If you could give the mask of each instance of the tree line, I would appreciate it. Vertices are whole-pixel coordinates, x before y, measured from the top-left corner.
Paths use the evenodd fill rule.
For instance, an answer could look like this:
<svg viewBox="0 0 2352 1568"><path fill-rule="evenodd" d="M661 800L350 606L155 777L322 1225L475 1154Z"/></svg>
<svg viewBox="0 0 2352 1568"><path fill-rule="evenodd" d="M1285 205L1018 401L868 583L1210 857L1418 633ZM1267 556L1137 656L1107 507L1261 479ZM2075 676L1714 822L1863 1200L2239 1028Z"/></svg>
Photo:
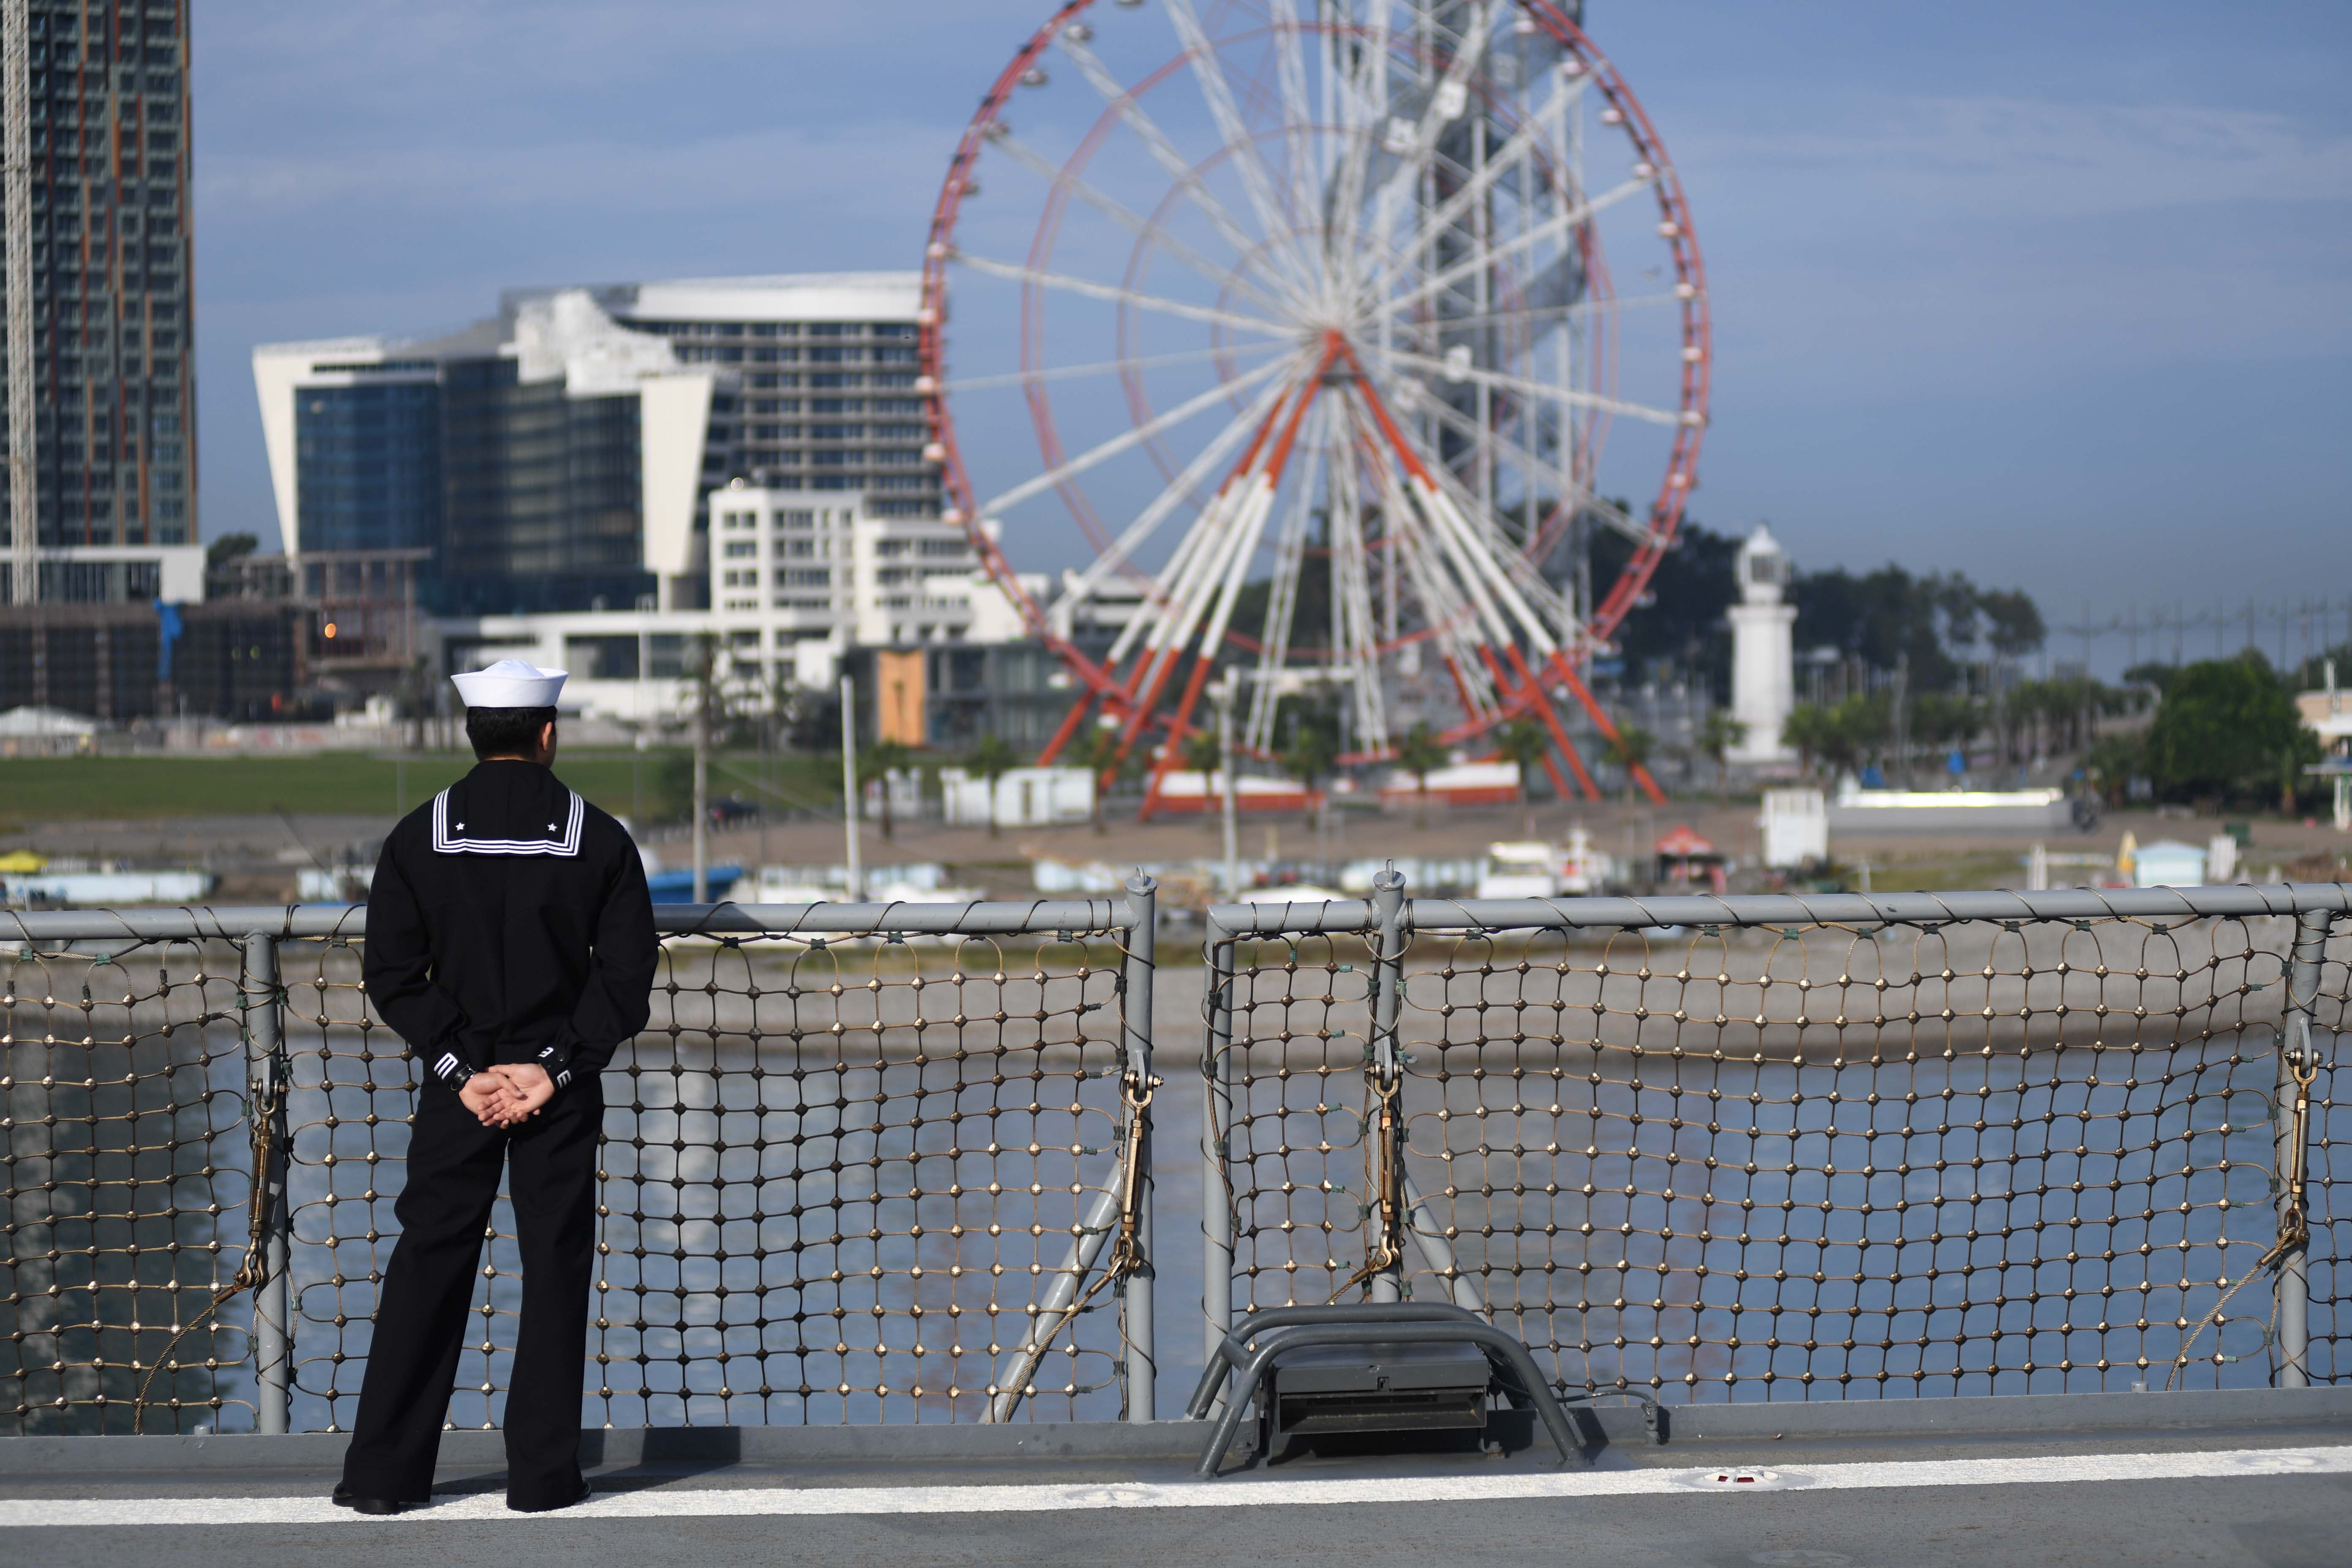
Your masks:
<svg viewBox="0 0 2352 1568"><path fill-rule="evenodd" d="M1986 588L1959 573L1916 574L1893 563L1863 574L1838 568L1794 572L1786 595L1798 611L1793 637L1801 658L1864 672L1845 683L1869 690L1886 685L1899 670L1911 695L1986 689L2007 666L2042 647L2048 633L2041 611L2024 590ZM1741 539L1685 522L1652 578L1645 602L1618 632L1617 644L1628 677L1637 679L1663 664L1695 677L1722 701L1729 700L1731 646L1727 613L1740 597L1736 571ZM1596 585L1612 581L1632 555L1633 542L1613 531L1598 531L1591 542L1591 562Z"/></svg>

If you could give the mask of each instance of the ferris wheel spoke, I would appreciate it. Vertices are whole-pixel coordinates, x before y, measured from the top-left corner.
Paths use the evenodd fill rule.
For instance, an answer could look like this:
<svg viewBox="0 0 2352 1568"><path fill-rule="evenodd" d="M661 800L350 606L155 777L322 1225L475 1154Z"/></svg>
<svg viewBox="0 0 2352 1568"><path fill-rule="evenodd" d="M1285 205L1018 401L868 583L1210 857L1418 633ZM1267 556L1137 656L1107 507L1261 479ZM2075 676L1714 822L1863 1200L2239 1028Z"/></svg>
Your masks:
<svg viewBox="0 0 2352 1568"><path fill-rule="evenodd" d="M1337 504L1337 494L1330 514L1333 649L1333 663L1345 666L1353 673L1351 699L1355 705L1361 748L1376 752L1388 750L1390 736L1376 665L1377 634L1360 512Z"/></svg>
<svg viewBox="0 0 2352 1568"><path fill-rule="evenodd" d="M1087 595L1127 563L1187 497L1192 496L1242 440L1264 421L1288 388L1286 383L1275 382L1265 385L1250 404L1207 442L1190 464L1145 508L1100 556L1073 581L1068 597Z"/></svg>
<svg viewBox="0 0 2352 1568"><path fill-rule="evenodd" d="M1409 258L1420 255L1438 237L1462 220L1507 171L1516 165L1544 131L1539 121L1531 117L1480 167L1473 171L1461 187L1430 211L1405 243L1389 252L1390 256ZM1387 229L1383 226L1375 230L1375 239L1385 239ZM1383 275L1393 268L1382 267Z"/></svg>
<svg viewBox="0 0 2352 1568"><path fill-rule="evenodd" d="M1420 470L1412 492L1440 549L1481 611L1481 618L1497 644L1514 642L1517 632L1547 657L1557 646L1556 636L1515 585L1509 567L1487 538L1471 524L1466 511L1434 476L1443 470L1413 443L1411 435L1384 416L1369 384L1360 384L1386 438L1397 446L1399 458L1409 470Z"/></svg>
<svg viewBox="0 0 2352 1568"><path fill-rule="evenodd" d="M1522 619L1539 642L1544 635L1570 637L1581 622L1571 605L1543 576L1538 565L1519 548L1496 548L1498 531L1491 515L1482 515L1475 500L1453 473L1433 469L1438 486L1453 508L1455 526L1474 548L1482 570L1491 566L1507 607Z"/></svg>
<svg viewBox="0 0 2352 1568"><path fill-rule="evenodd" d="M1258 673L1244 730L1249 744L1271 750L1274 714L1281 694L1277 677L1287 662L1308 528L1332 420L1331 405L1318 401L1311 440L1309 468L1303 483L1294 488L1289 510L1277 539L1275 568L1269 585L1265 620L1261 630ZM1338 526L1335 508L1332 527Z"/></svg>
<svg viewBox="0 0 2352 1568"><path fill-rule="evenodd" d="M1291 349L1292 345L1272 339L1075 365L1048 367L954 380L943 384L941 390L950 394L1114 374L1130 371Z"/></svg>
<svg viewBox="0 0 2352 1568"><path fill-rule="evenodd" d="M1556 637L1521 595L1500 559L1475 532L1451 497L1433 483L1423 494L1441 551L1476 600L1495 646L1514 644L1523 636L1546 657L1558 646Z"/></svg>
<svg viewBox="0 0 2352 1568"><path fill-rule="evenodd" d="M1619 505L1600 496L1589 489L1580 489L1576 498L1580 510L1588 512L1603 524L1638 545L1656 542L1655 530L1639 521Z"/></svg>
<svg viewBox="0 0 2352 1568"><path fill-rule="evenodd" d="M1244 293L1276 312L1286 310L1286 304L1263 289L1238 268L1222 268L1206 256L1076 174L1055 163L1009 134L994 137L992 144L1023 167L1067 190L1098 212L1212 283Z"/></svg>
<svg viewBox="0 0 2352 1568"><path fill-rule="evenodd" d="M1294 0L1271 0L1269 10L1277 57L1277 74L1284 105L1287 146L1288 206L1300 215L1314 213L1320 172L1318 153L1317 113L1310 97L1302 47L1302 32Z"/></svg>
<svg viewBox="0 0 2352 1568"><path fill-rule="evenodd" d="M1479 623L1476 609L1461 595L1444 568L1432 558L1430 543L1418 529L1408 529L1395 536L1407 579L1439 651L1457 679L1468 720L1479 721L1496 710L1493 689L1484 667L1475 657L1473 632ZM1411 509L1394 483L1382 486L1389 507Z"/></svg>
<svg viewBox="0 0 2352 1568"><path fill-rule="evenodd" d="M1188 0L1163 0L1164 6L1186 52L1189 67L1220 132L1236 174L1257 216L1267 248L1282 256L1298 276L1309 299L1314 295L1315 269L1299 254L1292 234L1294 223L1276 195L1270 170L1234 100L1216 51Z"/></svg>
<svg viewBox="0 0 2352 1568"><path fill-rule="evenodd" d="M1268 379L1296 364L1297 355L1288 359L1274 361L1208 390L992 499L980 509L980 515L987 516L1024 501L1143 443L1160 432L1180 425L1230 397L1237 391Z"/></svg>
<svg viewBox="0 0 2352 1568"><path fill-rule="evenodd" d="M1399 149L1402 163L1374 195L1374 236L1384 237L1405 196L1410 195L1433 156L1444 127L1468 112L1469 79L1483 54L1497 6L1490 5L1475 7L1469 29L1463 35L1414 131L1410 151Z"/></svg>
<svg viewBox="0 0 2352 1568"><path fill-rule="evenodd" d="M1276 557L1260 641L1258 689L1261 696L1273 689L1277 673L1287 661L1307 534L1322 465L1322 450L1319 443L1311 449L1306 473L1295 487L1276 542ZM1328 405L1318 405L1316 415L1318 436L1328 421Z"/></svg>
<svg viewBox="0 0 2352 1568"><path fill-rule="evenodd" d="M1382 356L1393 362L1443 378L1486 385L1554 403L1593 409L1666 426L1680 426L1690 422L1685 413L1637 404L1596 394L1472 366L1451 365L1444 360L1399 349L1389 349Z"/></svg>
<svg viewBox="0 0 2352 1568"><path fill-rule="evenodd" d="M1058 45L1083 76L1143 143L1148 153L1177 183L1188 199L1236 252L1238 265L1256 269L1297 305L1303 300L1302 280L1272 265L1260 243L1209 189L1189 160L1137 100L1083 43L1064 33Z"/></svg>
<svg viewBox="0 0 2352 1568"><path fill-rule="evenodd" d="M1505 174L1516 168L1523 170L1520 201L1528 201L1528 180L1524 171L1533 151L1565 108L1580 99L1590 78L1580 76L1555 91L1552 100L1528 113L1501 148L1494 150L1460 189L1427 214L1406 243L1390 253L1396 256L1416 257L1449 228L1457 224ZM1563 171L1570 163L1566 147L1557 145L1552 149Z"/></svg>
<svg viewBox="0 0 2352 1568"><path fill-rule="evenodd" d="M1637 542L1648 542L1651 532L1620 508L1598 496L1588 486L1577 480L1570 470L1546 459L1494 428L1484 426L1443 400L1432 400L1432 412L1449 427L1486 450L1513 460L1521 468L1558 481L1557 492L1549 499L1538 497L1547 510L1565 505L1593 512L1604 523Z"/></svg>
<svg viewBox="0 0 2352 1568"><path fill-rule="evenodd" d="M957 251L951 259L982 274L1161 313L1283 338L1295 338L1297 329L1253 316L1153 295L1109 284Z"/></svg>
<svg viewBox="0 0 2352 1568"><path fill-rule="evenodd" d="M1545 459L1491 424L1484 424L1442 398L1423 395L1409 411L1426 410L1457 434L1472 442L1482 457L1500 456L1510 459L1520 468L1558 480L1564 490L1577 488L1571 473L1556 461Z"/></svg>
<svg viewBox="0 0 2352 1568"><path fill-rule="evenodd" d="M1165 644L1175 617L1182 614L1210 557L1224 548L1227 529L1244 496L1251 491L1259 455L1271 436L1284 404L1297 387L1287 381L1275 384L1270 399L1239 462L1214 492L1154 578L1151 600L1120 634L1110 657L1116 664L1140 637L1154 660Z"/></svg>
<svg viewBox="0 0 2352 1568"><path fill-rule="evenodd" d="M1382 430L1360 423L1366 447L1373 455L1372 467L1392 536L1402 550L1416 595L1433 625L1455 624L1465 617L1492 634L1500 628L1498 617L1490 624L1490 609L1475 574L1454 573L1436 519L1420 493L1413 493L1397 476L1392 459L1412 455L1406 450L1391 450Z"/></svg>
<svg viewBox="0 0 2352 1568"><path fill-rule="evenodd" d="M1639 178L1628 181L1597 197L1567 209L1512 237L1481 249L1467 259L1436 272L1412 289L1376 304L1367 313L1374 320L1391 317L1409 305L1440 292L1476 272L1547 240L1564 237L1579 225L1628 197L1651 189L1653 182Z"/></svg>
<svg viewBox="0 0 2352 1568"><path fill-rule="evenodd" d="M1465 591L1467 597L1477 610L1477 619L1490 643L1500 644L1514 641L1513 627L1497 591L1501 586L1496 563L1472 540L1465 539L1442 493L1433 485L1415 489L1434 553Z"/></svg>
<svg viewBox="0 0 2352 1568"><path fill-rule="evenodd" d="M1328 70L1337 86L1344 110L1341 119L1345 133L1336 153L1334 212L1351 214L1360 211L1375 140L1369 130L1376 121L1379 107L1386 102L1389 58L1389 30L1385 5L1377 9L1363 47L1351 68L1344 63L1347 31L1335 27L1329 39ZM1334 263L1351 291L1357 288L1357 259L1344 248Z"/></svg>
<svg viewBox="0 0 2352 1568"><path fill-rule="evenodd" d="M1413 319L1400 328L1400 331L1415 327L1441 331L1460 327L1492 326L1603 315L1609 312L1662 305L1678 305L1685 302L1681 296L1668 292L1633 296L1615 296L1518 308L1454 314L1433 315Z"/></svg>

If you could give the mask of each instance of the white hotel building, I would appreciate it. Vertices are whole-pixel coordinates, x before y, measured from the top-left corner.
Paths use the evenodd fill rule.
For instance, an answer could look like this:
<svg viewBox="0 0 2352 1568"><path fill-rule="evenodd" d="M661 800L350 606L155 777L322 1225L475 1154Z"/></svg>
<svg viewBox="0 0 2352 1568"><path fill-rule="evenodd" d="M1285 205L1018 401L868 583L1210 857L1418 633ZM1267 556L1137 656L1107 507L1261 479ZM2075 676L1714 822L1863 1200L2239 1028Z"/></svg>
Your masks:
<svg viewBox="0 0 2352 1568"><path fill-rule="evenodd" d="M588 716L642 722L673 718L690 705L696 638L716 637L730 680L739 687L829 689L852 646L886 647L1018 642L1027 635L1024 622L1001 590L980 569L961 529L932 520L874 516L863 494L791 492L737 481L709 493L709 610L614 610L482 616L438 622L446 668L457 671L510 656L572 671L564 700ZM1042 594L1044 579L1024 585Z"/></svg>
<svg viewBox="0 0 2352 1568"><path fill-rule="evenodd" d="M915 385L919 273L778 275L509 292L498 317L440 339L350 338L257 347L253 359L282 538L295 559L373 551L430 551L418 582L445 669L512 655L573 670L566 696L592 715L645 721L678 711L696 637L717 634L740 680L825 686L850 647L1015 641L1026 632L959 529L940 522L940 467L929 458L929 400Z"/></svg>

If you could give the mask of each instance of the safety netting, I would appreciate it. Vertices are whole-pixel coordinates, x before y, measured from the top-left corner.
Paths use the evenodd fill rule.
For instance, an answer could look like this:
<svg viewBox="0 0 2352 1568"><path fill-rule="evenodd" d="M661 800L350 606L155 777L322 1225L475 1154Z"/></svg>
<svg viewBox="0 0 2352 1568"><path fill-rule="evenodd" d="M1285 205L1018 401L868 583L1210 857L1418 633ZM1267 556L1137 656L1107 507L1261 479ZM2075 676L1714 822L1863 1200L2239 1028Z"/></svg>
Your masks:
<svg viewBox="0 0 2352 1568"><path fill-rule="evenodd" d="M144 942L98 937L80 942L14 942L0 935L0 1431L16 1435L102 1435L249 1427L253 1418L251 1310L235 1298L256 1235L247 1053L242 1037L241 952L234 943L212 941Z"/></svg>
<svg viewBox="0 0 2352 1568"><path fill-rule="evenodd" d="M1002 1413L1003 1376L1023 1383L1022 1419L1109 1418L1122 1408L1118 1299L1098 1292L1070 1322L1039 1310L1055 1276L1068 1274L1090 1206L1111 1181L1120 1138L1120 955L1115 933L1060 933L1038 939L665 938L651 1023L607 1068L586 1419L618 1426L980 1420ZM417 1066L364 1005L355 942L289 943L285 951L290 1051L297 1425L341 1430L354 1418L378 1286L391 1254ZM510 1366L522 1283L510 1205L502 1194L493 1213L450 1417L453 1426L497 1425ZM1041 1324L1051 1340L1034 1359L1017 1355Z"/></svg>
<svg viewBox="0 0 2352 1568"><path fill-rule="evenodd" d="M1431 930L1403 938L1392 1072L1373 1029L1374 935L1305 933L1241 942L1229 991L1231 1045L1209 1059L1234 1232L1234 1310L1355 1298L1381 1285L1486 1310L1549 1360L1560 1388L1686 1401L2265 1385L2274 1377L2276 1268L2305 1258L2311 1276L2311 1379L2352 1377L2352 1292L2332 1048L2347 998L2347 927L2335 927L2308 1016L2324 1047L2300 1071L2281 1067L2291 917ZM2289 1245L2282 1184L2304 1192L2309 1247ZM2282 1139L2306 1141L2308 1176L2280 1166Z"/></svg>

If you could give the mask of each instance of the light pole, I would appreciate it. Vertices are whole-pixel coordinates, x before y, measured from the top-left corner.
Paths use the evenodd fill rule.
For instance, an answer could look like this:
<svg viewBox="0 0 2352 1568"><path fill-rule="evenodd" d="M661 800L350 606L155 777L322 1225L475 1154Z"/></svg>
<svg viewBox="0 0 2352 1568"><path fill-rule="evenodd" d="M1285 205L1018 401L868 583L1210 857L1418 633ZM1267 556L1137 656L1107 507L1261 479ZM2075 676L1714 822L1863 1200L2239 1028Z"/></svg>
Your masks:
<svg viewBox="0 0 2352 1568"><path fill-rule="evenodd" d="M709 733L707 705L698 697L692 719L691 736L693 750L693 826L692 829L693 900L698 905L708 903L708 840L707 777Z"/></svg>
<svg viewBox="0 0 2352 1568"><path fill-rule="evenodd" d="M641 729L635 738L632 760L632 827L634 832L642 835L646 830L642 795L642 762L650 743L649 738Z"/></svg>
<svg viewBox="0 0 2352 1568"><path fill-rule="evenodd" d="M1217 714L1220 776L1222 781L1221 811L1226 891L1229 901L1238 901L1240 895L1236 788L1233 743L1233 710L1236 693L1234 678L1229 671L1227 679L1212 690Z"/></svg>
<svg viewBox="0 0 2352 1568"><path fill-rule="evenodd" d="M848 902L861 902L863 894L860 856L859 803L856 748L854 679L845 673L840 679L841 726Z"/></svg>

